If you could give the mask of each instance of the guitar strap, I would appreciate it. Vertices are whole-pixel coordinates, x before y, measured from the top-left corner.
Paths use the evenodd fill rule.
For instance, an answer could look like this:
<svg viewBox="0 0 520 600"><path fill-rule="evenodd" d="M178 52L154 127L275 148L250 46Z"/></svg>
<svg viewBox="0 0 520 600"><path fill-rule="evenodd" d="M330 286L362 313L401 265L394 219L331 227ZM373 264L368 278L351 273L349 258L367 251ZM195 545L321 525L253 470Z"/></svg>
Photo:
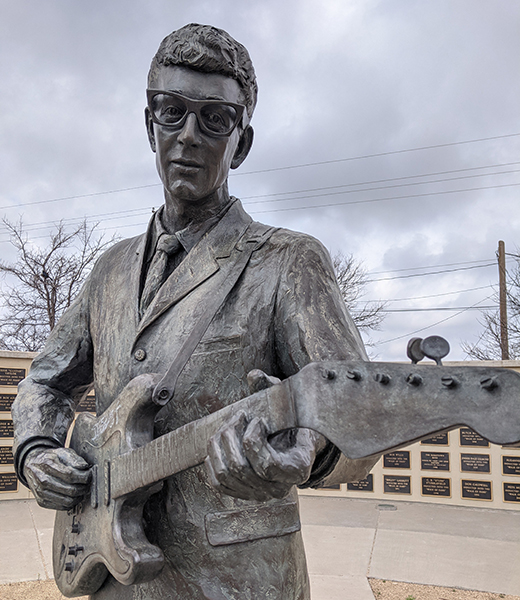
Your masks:
<svg viewBox="0 0 520 600"><path fill-rule="evenodd" d="M259 249L270 237L276 228L267 226L257 222L252 222L235 247L234 252L237 256L223 284L216 293L208 298L208 303L205 310L190 332L166 373L154 389L152 399L156 404L163 406L173 399L177 381L185 366L220 308L235 285L246 266L253 252Z"/></svg>

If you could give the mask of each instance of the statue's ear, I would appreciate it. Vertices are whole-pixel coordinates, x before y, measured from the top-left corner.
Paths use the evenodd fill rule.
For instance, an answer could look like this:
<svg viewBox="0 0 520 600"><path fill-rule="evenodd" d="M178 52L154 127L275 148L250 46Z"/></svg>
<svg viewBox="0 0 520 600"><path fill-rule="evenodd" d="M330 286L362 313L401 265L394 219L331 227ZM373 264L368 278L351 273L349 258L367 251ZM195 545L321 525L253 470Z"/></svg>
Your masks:
<svg viewBox="0 0 520 600"><path fill-rule="evenodd" d="M239 167L244 161L248 155L251 149L253 141L254 133L253 129L249 124L245 129L240 138L239 143L231 164L231 169L235 169Z"/></svg>
<svg viewBox="0 0 520 600"><path fill-rule="evenodd" d="M145 122L150 146L153 152L156 152L156 144L154 132L154 124L151 117L150 112L148 107L146 107L144 113L145 111Z"/></svg>

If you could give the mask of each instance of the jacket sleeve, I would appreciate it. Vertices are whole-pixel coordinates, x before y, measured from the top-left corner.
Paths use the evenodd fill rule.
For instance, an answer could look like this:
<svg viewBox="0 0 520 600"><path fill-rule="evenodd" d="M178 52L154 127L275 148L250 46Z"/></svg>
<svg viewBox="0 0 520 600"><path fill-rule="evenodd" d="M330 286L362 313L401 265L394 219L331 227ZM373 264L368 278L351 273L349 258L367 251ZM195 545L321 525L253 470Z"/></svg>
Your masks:
<svg viewBox="0 0 520 600"><path fill-rule="evenodd" d="M284 263L277 296L275 327L276 348L280 369L284 377L294 374L310 362L329 360L368 360L361 337L347 309L338 286L329 254L320 242L309 236L299 235L297 243L288 245L285 252ZM318 487L363 479L379 458L352 460L342 455L338 449L329 442L325 450L317 457L310 478L302 487Z"/></svg>
<svg viewBox="0 0 520 600"><path fill-rule="evenodd" d="M88 306L88 292L90 285L89 279L78 296L65 313L51 333L43 350L32 363L28 376L18 385L18 394L12 407L12 414L14 426L14 439L13 448L15 459L15 469L21 482L27 485L23 475L23 463L28 452L37 446L52 447L64 446L68 430L74 418L75 407L91 388L93 379L92 370L93 355L89 329Z"/></svg>

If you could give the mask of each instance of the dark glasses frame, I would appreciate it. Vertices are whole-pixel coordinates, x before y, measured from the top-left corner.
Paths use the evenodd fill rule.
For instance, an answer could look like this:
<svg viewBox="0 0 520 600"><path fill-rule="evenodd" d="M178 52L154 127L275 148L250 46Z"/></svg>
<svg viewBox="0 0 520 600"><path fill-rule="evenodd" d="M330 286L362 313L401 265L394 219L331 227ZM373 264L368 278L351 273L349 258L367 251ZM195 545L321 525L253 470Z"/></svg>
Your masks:
<svg viewBox="0 0 520 600"><path fill-rule="evenodd" d="M183 128L189 114L194 113L197 119L198 125L201 131L210 136L215 137L229 137L241 121L242 121L245 109L244 105L234 103L215 99L196 100L175 92L157 89L146 89L148 107L152 121L161 126L179 130ZM201 116L201 110L208 105L222 105L231 107L236 111L237 115L235 123L229 131L225 133L221 133L211 130L205 125ZM152 107L153 97L158 94L162 94L181 99L185 104L187 109L186 113L179 122L174 124L161 122L156 116Z"/></svg>

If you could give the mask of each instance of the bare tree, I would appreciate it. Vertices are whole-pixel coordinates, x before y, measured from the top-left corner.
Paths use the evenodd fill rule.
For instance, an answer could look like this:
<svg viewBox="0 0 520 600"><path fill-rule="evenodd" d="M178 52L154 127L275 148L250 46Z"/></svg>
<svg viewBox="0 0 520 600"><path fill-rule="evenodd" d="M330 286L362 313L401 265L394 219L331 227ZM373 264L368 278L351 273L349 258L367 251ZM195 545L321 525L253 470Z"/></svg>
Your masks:
<svg viewBox="0 0 520 600"><path fill-rule="evenodd" d="M384 302L362 302L368 280L368 276L362 264L351 255L345 255L338 251L332 258L333 265L338 283L344 300L358 329L364 333L380 329L381 324L385 317L384 310L386 306Z"/></svg>
<svg viewBox="0 0 520 600"><path fill-rule="evenodd" d="M482 327L482 332L476 343L472 344L466 341L461 342L462 349L468 357L477 360L500 360L502 355L499 311L489 311L483 310L479 321ZM510 358L514 360L520 359L520 254L516 253L508 256L514 260L514 268L507 273L508 277L507 302L509 351ZM498 305L498 292L493 297L493 301Z"/></svg>
<svg viewBox="0 0 520 600"><path fill-rule="evenodd" d="M4 280L0 293L0 301L3 305L0 315L0 349L37 351L42 348L46 339L62 314L73 300L97 258L114 240L105 241L96 233L97 224L89 224L86 219L69 231L61 221L50 234L46 245L40 246L32 242L25 231L22 219L17 223L12 223L4 218L3 222L11 237L10 243L16 248L18 255L16 262L12 263L0 261L0 274Z"/></svg>

